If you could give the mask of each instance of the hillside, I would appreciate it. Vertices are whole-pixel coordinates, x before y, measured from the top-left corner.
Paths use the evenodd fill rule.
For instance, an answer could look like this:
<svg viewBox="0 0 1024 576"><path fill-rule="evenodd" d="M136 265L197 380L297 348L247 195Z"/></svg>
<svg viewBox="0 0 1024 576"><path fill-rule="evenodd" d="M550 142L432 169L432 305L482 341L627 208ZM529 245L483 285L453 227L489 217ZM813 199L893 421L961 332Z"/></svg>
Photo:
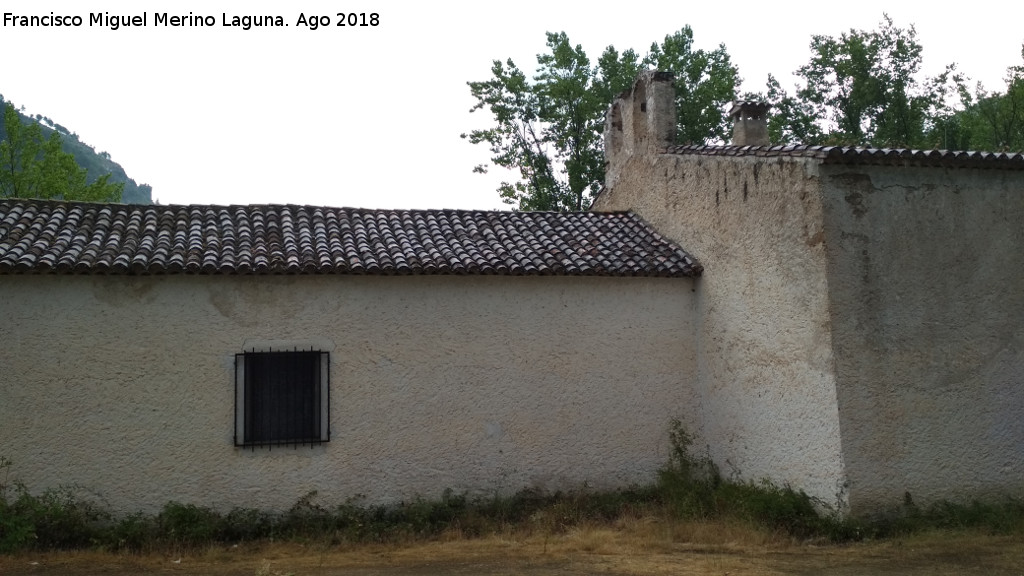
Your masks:
<svg viewBox="0 0 1024 576"><path fill-rule="evenodd" d="M18 112L23 123L34 122L40 124L44 137L48 137L53 130L60 134L64 151L72 154L79 165L87 169L88 181L93 182L101 175L110 173L109 182L124 182L122 202L128 204L152 204L152 187L147 184L137 184L134 179L130 178L122 166L112 160L107 152L96 152L93 147L80 140L78 135L47 117L40 114L31 117ZM7 134L2 122L0 122L0 140L6 139ZM7 103L0 94L0 110Z"/></svg>

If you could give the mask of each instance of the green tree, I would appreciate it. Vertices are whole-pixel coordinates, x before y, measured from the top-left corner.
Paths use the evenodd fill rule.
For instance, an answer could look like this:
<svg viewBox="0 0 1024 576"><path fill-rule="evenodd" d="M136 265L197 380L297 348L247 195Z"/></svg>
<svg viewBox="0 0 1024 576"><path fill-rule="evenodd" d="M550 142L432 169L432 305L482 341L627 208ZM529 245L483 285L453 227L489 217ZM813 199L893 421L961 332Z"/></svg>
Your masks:
<svg viewBox="0 0 1024 576"><path fill-rule="evenodd" d="M532 83L512 60L493 62L491 80L467 83L477 103L471 111L486 109L491 112L496 125L488 129L476 130L461 136L476 144L484 143L489 146L493 164L519 171L519 181L502 183L497 190L505 203L515 205L521 210L580 210L597 189L603 177L603 160L600 144L602 114L611 94L624 85L622 76L638 70L636 55L630 51L620 56L610 46L594 68L580 45L573 47L565 33L547 33L548 53L538 55L538 72ZM486 173L487 165L479 165L473 170Z"/></svg>
<svg viewBox="0 0 1024 576"><path fill-rule="evenodd" d="M0 144L0 197L56 199L87 201L120 201L123 183L108 183L109 175L103 175L92 183L87 183L87 171L79 166L72 155L63 151L60 135L55 131L44 139L40 125L34 122L22 123L17 112L12 104L6 103L3 120L6 137Z"/></svg>
<svg viewBox="0 0 1024 576"><path fill-rule="evenodd" d="M728 106L734 98L739 80L738 70L732 63L723 43L714 51L694 50L692 29L686 25L681 31L666 36L662 44L653 43L648 54L643 61L644 66L657 70L672 72L675 78L677 126L676 141L682 144L709 144L716 141L725 142L730 139L731 123L727 113Z"/></svg>
<svg viewBox="0 0 1024 576"><path fill-rule="evenodd" d="M963 109L947 115L937 122L934 130L933 139L942 142L942 148L948 148L999 151L1024 151L1024 65L1009 67L1004 78L1005 86L1003 91L990 92L979 82L973 93L965 89L960 90ZM1020 54L1024 60L1024 45Z"/></svg>
<svg viewBox="0 0 1024 576"><path fill-rule="evenodd" d="M777 111L776 118L769 126L773 141L798 141L809 144L865 145L879 147L931 147L930 135L937 120L950 111L947 101L961 81L952 64L937 76L919 80L923 50L913 26L908 29L896 27L887 14L877 31L852 30L837 37L814 35L810 46L812 54L810 61L795 72L804 82L792 97L787 94L773 77L769 79L767 98Z"/></svg>
<svg viewBox="0 0 1024 576"><path fill-rule="evenodd" d="M767 85L767 94L763 96L756 94L748 95L746 99L753 100L764 100L772 105L773 112L768 116L768 128L770 141L774 143L821 144L826 140L826 136L821 126L816 121L815 112L810 103L796 96L788 94L774 76L769 73Z"/></svg>
<svg viewBox="0 0 1024 576"><path fill-rule="evenodd" d="M518 171L517 182L502 182L497 191L504 201L520 210L584 210L604 181L603 137L604 116L614 97L631 87L641 69L650 65L676 74L677 108L681 110L678 141L704 143L725 137L729 130L724 110L738 82L738 74L723 46L712 52L692 49L693 31L688 27L675 34L667 36L662 44L652 44L651 51L642 61L632 49L620 53L610 45L593 64L580 45L573 46L564 32L547 34L547 52L537 55L538 71L531 81L511 60L493 62L490 80L467 83L476 102L470 112L487 109L494 119L493 127L462 134L471 143L488 145L492 164ZM478 165L473 171L487 172L487 165Z"/></svg>

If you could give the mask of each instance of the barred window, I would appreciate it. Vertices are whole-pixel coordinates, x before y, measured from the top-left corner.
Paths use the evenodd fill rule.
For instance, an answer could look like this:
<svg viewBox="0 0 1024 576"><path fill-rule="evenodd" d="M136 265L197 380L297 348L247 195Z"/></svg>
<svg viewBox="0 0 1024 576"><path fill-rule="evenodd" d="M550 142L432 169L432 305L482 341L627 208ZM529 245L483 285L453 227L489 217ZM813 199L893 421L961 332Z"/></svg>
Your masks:
<svg viewBox="0 0 1024 576"><path fill-rule="evenodd" d="M236 354L235 365L236 376L235 431L235 445L248 447L282 445L318 444L329 440L329 353L317 351L258 351Z"/></svg>

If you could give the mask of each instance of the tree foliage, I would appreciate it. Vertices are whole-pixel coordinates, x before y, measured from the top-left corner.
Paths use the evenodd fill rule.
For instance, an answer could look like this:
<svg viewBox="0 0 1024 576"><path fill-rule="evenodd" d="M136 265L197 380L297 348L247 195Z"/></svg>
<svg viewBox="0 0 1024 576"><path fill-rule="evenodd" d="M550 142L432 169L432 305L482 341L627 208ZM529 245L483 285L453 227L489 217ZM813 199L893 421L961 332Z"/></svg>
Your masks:
<svg viewBox="0 0 1024 576"><path fill-rule="evenodd" d="M631 50L619 55L610 46L594 67L580 45L572 46L565 33L547 33L548 53L537 55L538 71L532 83L512 60L493 62L491 80L467 83L477 103L472 110L489 109L495 122L493 127L461 135L474 144L488 144L495 165L518 170L520 178L515 183L502 182L498 191L503 200L523 210L580 210L603 179L603 159L600 142L604 110L615 91L627 86L638 69L637 57ZM487 167L480 164L474 171L486 173Z"/></svg>
<svg viewBox="0 0 1024 576"><path fill-rule="evenodd" d="M642 59L631 49L620 53L609 45L594 64L579 44L574 46L564 32L547 34L547 52L537 55L537 71L531 80L510 60L493 62L490 80L468 83L472 95L477 101L471 111L488 110L495 121L493 126L461 135L472 143L488 145L492 164L517 171L519 178L514 182L502 182L497 191L505 202L523 210L569 211L585 209L604 180L603 137L604 115L615 96L630 88L642 68L651 66L676 73L677 106L680 111L678 133L682 142L707 142L726 137L728 125L723 108L732 98L739 76L723 45L711 52L693 49L693 31L688 27L652 45L650 53ZM487 172L487 165L478 165L474 171Z"/></svg>
<svg viewBox="0 0 1024 576"><path fill-rule="evenodd" d="M919 79L923 50L913 26L907 29L897 27L887 15L876 31L851 30L836 37L818 35L811 37L811 60L794 73L803 80L792 97L784 91L774 77L769 77L767 99L777 112L768 126L772 141L812 144L835 144L883 147L931 147L930 139L936 119L949 112L948 98L954 93L961 79L956 75L954 65L950 65L938 76Z"/></svg>
<svg viewBox="0 0 1024 576"><path fill-rule="evenodd" d="M994 151L1024 151L1024 45L1021 46L1022 65L1008 67L1004 77L1005 85L1004 90L990 92L979 82L973 93L963 88L959 91L963 108L941 118L936 123L934 139L943 142L942 148L968 149Z"/></svg>
<svg viewBox="0 0 1024 576"><path fill-rule="evenodd" d="M546 51L538 55L536 72L530 77L511 60L493 62L490 79L467 83L476 102L471 111L489 111L493 125L461 135L472 143L489 146L491 164L516 171L518 179L502 182L497 191L505 202L521 210L580 210L588 206L604 180L603 117L615 97L632 86L640 70L648 68L671 72L675 78L677 121L675 142L686 144L710 144L729 140L730 122L725 112L741 81L724 45L710 51L693 48L693 30L688 26L652 44L643 59L631 49L620 53L610 45L595 62L563 32L547 34ZM876 30L850 30L838 36L812 36L809 61L794 72L800 81L790 93L770 74L765 94L745 94L744 99L763 99L772 105L768 133L773 143L886 147L1004 150L1024 150L1024 65L1009 68L1004 90L989 92L979 84L972 93L952 63L933 77L922 76L923 50L914 27L900 28L886 14ZM489 165L481 164L473 170L487 173Z"/></svg>
<svg viewBox="0 0 1024 576"><path fill-rule="evenodd" d="M973 92L966 87L966 80L950 64L938 76L921 78L923 49L912 26L907 29L896 27L886 15L878 29L871 31L851 30L838 37L814 36L810 45L812 59L794 73L803 80L792 95L786 92L775 77L769 76L765 100L772 104L773 112L769 120L769 135L773 142L862 146L989 150L993 151L1024 150L1024 66L1012 66L1007 71L1004 91L989 92L979 83Z"/></svg>
<svg viewBox="0 0 1024 576"><path fill-rule="evenodd" d="M35 122L23 124L13 105L8 102L4 107L4 119L5 139L0 142L0 197L56 199L88 201L120 201L123 183L108 183L109 175L103 175L91 183L87 183L87 170L79 166L72 155L63 151L60 135L54 130L47 139L43 137L41 127Z"/></svg>
<svg viewBox="0 0 1024 576"><path fill-rule="evenodd" d="M693 48L693 31L688 25L678 32L666 36L662 44L653 43L643 62L644 66L655 70L672 72L675 78L677 126L676 133L676 142L682 144L709 144L716 141L729 141L731 130L730 120L726 112L728 104L733 100L739 81L738 69L734 67L723 43L712 52Z"/></svg>

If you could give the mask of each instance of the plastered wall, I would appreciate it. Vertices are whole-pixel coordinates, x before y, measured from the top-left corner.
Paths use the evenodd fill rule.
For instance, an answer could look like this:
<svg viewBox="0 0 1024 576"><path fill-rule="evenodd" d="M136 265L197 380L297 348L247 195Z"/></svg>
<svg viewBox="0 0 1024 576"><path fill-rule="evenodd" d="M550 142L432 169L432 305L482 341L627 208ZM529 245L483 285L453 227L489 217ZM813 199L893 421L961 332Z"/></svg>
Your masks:
<svg viewBox="0 0 1024 576"><path fill-rule="evenodd" d="M665 236L672 238L698 259L706 270L697 283L697 387L701 440L725 475L756 481L763 478L800 488L833 508L846 509L846 474L842 459L830 322L821 196L816 163L802 159L786 158L764 159L653 153L609 160L617 168L614 185L603 192L595 204L594 210L635 210Z"/></svg>
<svg viewBox="0 0 1024 576"><path fill-rule="evenodd" d="M1024 181L1018 171L900 167L858 167L822 166L831 311L839 386L838 403L852 509L871 510L901 502L906 492L917 502L1024 494Z"/></svg>
<svg viewBox="0 0 1024 576"><path fill-rule="evenodd" d="M524 488L614 487L649 481L668 456L667 432L671 418L694 421L697 410L693 281L686 279L600 278L408 277L0 276L0 454L13 461L11 475L36 490L73 483L118 512L154 511L170 500L227 509L235 505L282 510L313 489L324 503L339 503L359 495L368 503L437 495L447 488L492 493ZM321 446L248 450L233 446L234 355L250 345L310 342L331 352L331 441Z"/></svg>

